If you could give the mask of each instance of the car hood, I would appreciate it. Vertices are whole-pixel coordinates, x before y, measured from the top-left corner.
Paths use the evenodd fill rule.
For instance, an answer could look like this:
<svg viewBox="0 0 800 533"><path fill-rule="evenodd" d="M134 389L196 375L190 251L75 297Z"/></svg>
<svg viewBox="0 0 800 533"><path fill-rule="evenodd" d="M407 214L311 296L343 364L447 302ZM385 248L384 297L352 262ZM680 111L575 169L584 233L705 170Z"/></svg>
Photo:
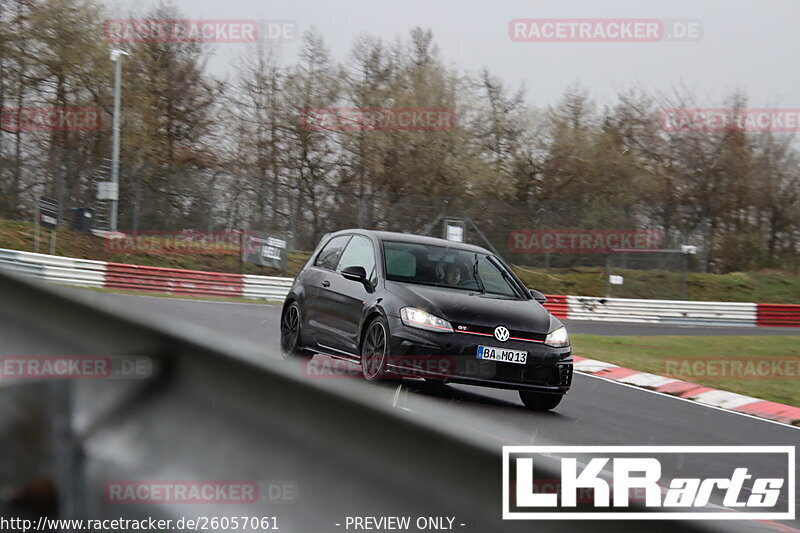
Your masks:
<svg viewBox="0 0 800 533"><path fill-rule="evenodd" d="M404 301L405 305L417 307L441 317L455 324L463 324L493 328L502 325L512 330L523 331L545 334L562 325L542 305L534 300L509 300L471 293L463 290L434 287L387 281L386 289Z"/></svg>

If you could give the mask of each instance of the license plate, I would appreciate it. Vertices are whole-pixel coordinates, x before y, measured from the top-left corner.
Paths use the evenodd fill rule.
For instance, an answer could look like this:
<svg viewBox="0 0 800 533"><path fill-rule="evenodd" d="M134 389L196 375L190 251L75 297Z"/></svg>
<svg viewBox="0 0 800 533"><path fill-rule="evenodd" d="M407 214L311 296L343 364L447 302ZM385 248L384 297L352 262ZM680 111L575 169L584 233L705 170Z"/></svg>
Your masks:
<svg viewBox="0 0 800 533"><path fill-rule="evenodd" d="M497 347L483 346L478 346L477 354L477 358L480 359L519 364L526 364L528 352L524 351L512 350Z"/></svg>

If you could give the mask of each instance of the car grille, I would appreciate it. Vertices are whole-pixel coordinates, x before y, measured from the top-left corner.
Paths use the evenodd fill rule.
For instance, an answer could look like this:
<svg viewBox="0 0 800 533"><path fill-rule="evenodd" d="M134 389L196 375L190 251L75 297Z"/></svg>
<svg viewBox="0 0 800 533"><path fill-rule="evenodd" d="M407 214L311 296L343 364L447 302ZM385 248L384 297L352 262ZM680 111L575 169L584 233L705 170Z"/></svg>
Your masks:
<svg viewBox="0 0 800 533"><path fill-rule="evenodd" d="M494 327L465 324L453 324L454 332L467 335L473 335L477 337L483 337L495 339L494 334ZM510 330L510 340L525 342L543 343L546 338L546 334L532 332L519 330Z"/></svg>

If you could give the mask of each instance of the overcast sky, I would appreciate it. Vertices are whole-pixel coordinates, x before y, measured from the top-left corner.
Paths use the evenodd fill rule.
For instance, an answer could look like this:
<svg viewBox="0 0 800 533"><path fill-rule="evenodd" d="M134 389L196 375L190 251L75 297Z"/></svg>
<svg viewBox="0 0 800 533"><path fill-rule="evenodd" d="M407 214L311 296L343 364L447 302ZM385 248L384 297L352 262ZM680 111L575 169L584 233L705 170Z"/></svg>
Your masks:
<svg viewBox="0 0 800 533"><path fill-rule="evenodd" d="M390 40L405 35L416 25L432 29L446 63L474 72L484 66L510 84L526 83L529 103L544 105L555 102L569 83L579 80L599 103L613 101L616 92L635 85L654 93L684 84L713 104L733 89L740 88L750 97L750 107L800 107L800 73L797 67L800 48L800 0L625 0L611 1L573 0L528 1L516 0L289 0L173 0L185 17L195 19L255 19L295 21L301 30L313 26L320 30L337 61L345 61L355 37L366 32ZM612 18L689 19L702 21L702 37L695 41L569 43L513 42L508 34L509 20L520 18ZM221 77L230 72L230 64L244 45L219 43L209 69ZM122 14L135 4L129 0L105 0ZM294 61L298 42L284 45L284 62ZM137 8L159 3L135 1Z"/></svg>

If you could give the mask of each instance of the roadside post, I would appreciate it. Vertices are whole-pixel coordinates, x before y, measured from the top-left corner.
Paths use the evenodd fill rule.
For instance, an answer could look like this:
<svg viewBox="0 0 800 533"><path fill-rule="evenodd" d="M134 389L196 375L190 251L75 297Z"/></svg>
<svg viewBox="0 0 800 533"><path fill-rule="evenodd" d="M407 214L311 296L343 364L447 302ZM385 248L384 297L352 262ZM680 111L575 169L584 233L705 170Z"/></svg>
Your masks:
<svg viewBox="0 0 800 533"><path fill-rule="evenodd" d="M39 243L38 230L39 226L51 229L50 246L50 255L55 255L56 243L57 236L56 232L58 224L59 202L52 198L41 196L38 201L38 211L36 231L36 251L38 252Z"/></svg>

